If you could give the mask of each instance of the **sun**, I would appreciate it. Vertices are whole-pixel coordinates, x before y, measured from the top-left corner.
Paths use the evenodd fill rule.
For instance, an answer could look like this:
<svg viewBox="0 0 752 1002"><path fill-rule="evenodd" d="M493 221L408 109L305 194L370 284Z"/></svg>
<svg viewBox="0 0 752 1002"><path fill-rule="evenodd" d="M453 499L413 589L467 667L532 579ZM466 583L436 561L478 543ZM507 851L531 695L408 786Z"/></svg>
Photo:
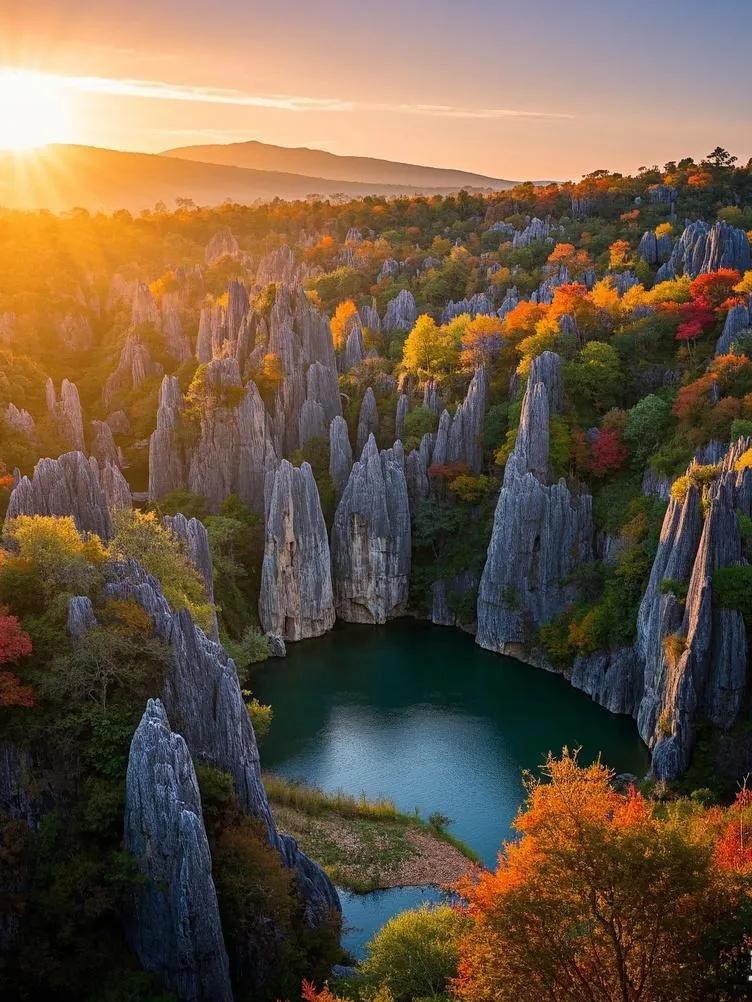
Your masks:
<svg viewBox="0 0 752 1002"><path fill-rule="evenodd" d="M51 143L66 141L71 115L70 99L54 76L19 70L0 70L0 149L22 152Z"/></svg>

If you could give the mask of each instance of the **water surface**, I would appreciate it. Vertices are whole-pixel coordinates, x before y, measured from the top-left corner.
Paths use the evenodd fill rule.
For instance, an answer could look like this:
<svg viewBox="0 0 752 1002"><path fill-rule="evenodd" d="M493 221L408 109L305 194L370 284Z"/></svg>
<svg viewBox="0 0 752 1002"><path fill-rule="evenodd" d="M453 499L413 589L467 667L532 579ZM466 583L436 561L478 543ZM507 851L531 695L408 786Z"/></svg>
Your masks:
<svg viewBox="0 0 752 1002"><path fill-rule="evenodd" d="M598 755L617 772L646 773L649 759L631 718L614 716L554 674L479 649L468 634L407 619L382 627L340 626L322 638L289 646L287 659L266 661L254 676L254 694L274 707L274 722L260 752L264 769L312 783L326 790L342 789L354 795L389 796L404 811L418 810L424 818L436 810L453 819L448 828L471 846L489 866L494 863L501 842L513 835L510 826L523 797L522 770L536 770L549 751L581 746L581 761L590 762ZM423 889L405 888L363 896L343 895L343 905L350 930L344 944L355 952L389 916L434 894Z"/></svg>

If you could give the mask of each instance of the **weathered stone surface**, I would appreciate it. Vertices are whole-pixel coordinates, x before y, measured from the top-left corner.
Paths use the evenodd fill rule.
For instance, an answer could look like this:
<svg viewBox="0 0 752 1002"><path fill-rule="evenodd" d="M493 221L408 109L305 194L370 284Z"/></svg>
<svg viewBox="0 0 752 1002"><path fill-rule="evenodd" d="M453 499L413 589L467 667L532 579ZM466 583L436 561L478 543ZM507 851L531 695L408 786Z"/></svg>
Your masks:
<svg viewBox="0 0 752 1002"><path fill-rule="evenodd" d="M173 727L183 736L193 759L210 763L232 775L239 803L244 812L261 822L272 846L278 850L284 864L294 871L305 906L307 921L314 926L341 909L335 888L320 868L299 851L294 839L276 830L261 779L258 751L252 726L241 692L234 664L220 645L210 640L194 624L187 610L173 613L154 579L131 561L116 569L106 591L113 598L133 598L149 613L158 636L173 649L173 662L165 680L162 701Z"/></svg>
<svg viewBox="0 0 752 1002"><path fill-rule="evenodd" d="M255 283L257 287L264 287L271 283L290 285L297 285L302 279L302 270L296 261L292 251L289 246L285 244L266 255L260 260L257 268Z"/></svg>
<svg viewBox="0 0 752 1002"><path fill-rule="evenodd" d="M503 318L515 308L519 301L519 293L516 286L510 286L507 290L501 305L497 311L497 315L502 318Z"/></svg>
<svg viewBox="0 0 752 1002"><path fill-rule="evenodd" d="M272 634L266 634L266 638L268 642L269 652L269 657L278 657L282 658L286 657L286 647L284 639L281 636Z"/></svg>
<svg viewBox="0 0 752 1002"><path fill-rule="evenodd" d="M10 428L29 439L32 440L36 438L36 426L32 416L27 410L17 408L13 403L9 403L6 409L4 416L6 422Z"/></svg>
<svg viewBox="0 0 752 1002"><path fill-rule="evenodd" d="M108 423L94 420L90 425L91 431L90 435L91 445L90 453L101 464L109 461L118 466L119 460L119 453L114 441L112 429Z"/></svg>
<svg viewBox="0 0 752 1002"><path fill-rule="evenodd" d="M333 626L335 617L328 536L317 488L310 465L304 462L298 469L284 459L274 474L269 474L267 488L266 537L259 602L259 617L264 631L294 641L321 635Z"/></svg>
<svg viewBox="0 0 752 1002"><path fill-rule="evenodd" d="M211 871L211 856L203 821L200 794L190 753L182 736L173 732L161 701L150 699L132 740L127 770L124 833L124 848L136 858L144 883L132 886L125 925L127 940L146 970L162 973L167 987L185 1002L232 1002L233 996L216 892Z"/></svg>
<svg viewBox="0 0 752 1002"><path fill-rule="evenodd" d="M359 314L362 327L377 333L381 331L381 322L375 301L374 299L371 304L363 306L359 310Z"/></svg>
<svg viewBox="0 0 752 1002"><path fill-rule="evenodd" d="M79 640L91 629L97 624L91 600L85 596L76 596L69 599L68 605L67 628L68 634L75 640Z"/></svg>
<svg viewBox="0 0 752 1002"><path fill-rule="evenodd" d="M240 257L241 253L239 245L237 241L229 227L223 226L214 233L206 247L204 254L206 265L210 267L217 263L224 257L230 257L236 259Z"/></svg>
<svg viewBox="0 0 752 1002"><path fill-rule="evenodd" d="M414 515L420 504L428 498L430 491L430 484L428 472L432 460L433 442L434 436L427 432L422 438L419 448L411 451L408 455L406 461L406 477L409 501L411 513Z"/></svg>
<svg viewBox="0 0 752 1002"><path fill-rule="evenodd" d="M67 379L63 379L59 398L57 397L52 380L48 378L45 388L45 394L48 411L57 424L61 435L72 450L85 451L83 416L77 387Z"/></svg>
<svg viewBox="0 0 752 1002"><path fill-rule="evenodd" d="M347 483L353 464L353 458L346 421L343 417L337 416L332 420L329 430L330 455L329 470L335 493L335 499L338 503Z"/></svg>
<svg viewBox="0 0 752 1002"><path fill-rule="evenodd" d="M654 231L650 230L644 233L639 243L637 251L639 256L650 266L662 265L670 259L673 247L673 239L669 233L658 237Z"/></svg>
<svg viewBox="0 0 752 1002"><path fill-rule="evenodd" d="M495 313L494 305L489 295L485 293L477 293L472 296L458 301L449 301L442 312L441 323L445 324L455 318L467 313L473 318L479 315L491 315Z"/></svg>
<svg viewBox="0 0 752 1002"><path fill-rule="evenodd" d="M561 409L560 357L547 351L533 362L523 403L516 444L506 466L478 596L478 627L476 641L480 646L503 653L518 653L525 648L529 625L534 629L551 620L573 597L572 588L566 582L573 569L593 556L592 500L588 494L573 495L563 479L551 484L549 465L549 416Z"/></svg>
<svg viewBox="0 0 752 1002"><path fill-rule="evenodd" d="M139 334L132 329L128 333L119 358L118 366L105 382L102 397L105 407L109 408L116 394L138 389L147 379L161 376L164 370L161 364L153 360L148 346L141 342Z"/></svg>
<svg viewBox="0 0 752 1002"><path fill-rule="evenodd" d="M747 303L740 303L731 307L727 314L722 333L718 339L715 349L715 356L728 354L734 345L744 337L747 340L752 340L752 296Z"/></svg>
<svg viewBox="0 0 752 1002"><path fill-rule="evenodd" d="M316 361L309 366L306 376L307 388L306 399L321 404L324 422L327 428L335 417L342 414L342 407L336 370L320 362Z"/></svg>
<svg viewBox="0 0 752 1002"><path fill-rule="evenodd" d="M406 393L402 393L398 398L395 416L395 438L401 440L404 438L404 427L405 421L409 408L409 399Z"/></svg>
<svg viewBox="0 0 752 1002"><path fill-rule="evenodd" d="M377 276L376 280L377 284L385 278L393 278L398 276L400 271L400 264L395 258L386 258Z"/></svg>
<svg viewBox="0 0 752 1002"><path fill-rule="evenodd" d="M558 228L545 221L534 216L522 231L516 231L512 239L513 248L527 247L533 242L543 240L551 240L551 234Z"/></svg>
<svg viewBox="0 0 752 1002"><path fill-rule="evenodd" d="M94 459L89 463L82 452L68 452L55 459L42 459L36 464L32 478L22 477L11 493L6 518L11 519L20 515L41 515L72 516L79 531L96 533L105 540L109 540L112 533L112 524L108 507L108 499L102 485L98 465Z"/></svg>
<svg viewBox="0 0 752 1002"><path fill-rule="evenodd" d="M360 325L355 325L348 334L341 366L342 372L348 372L352 369L360 365L365 356L365 349L362 331Z"/></svg>
<svg viewBox="0 0 752 1002"><path fill-rule="evenodd" d="M360 408L356 440L356 453L360 455L370 435L378 435L379 419L375 396L372 388L369 386L364 395Z"/></svg>
<svg viewBox="0 0 752 1002"><path fill-rule="evenodd" d="M190 342L183 328L180 312L178 295L174 293L165 293L162 299L161 308L161 327L166 350L173 359L176 365L180 365L191 359L193 353Z"/></svg>
<svg viewBox="0 0 752 1002"><path fill-rule="evenodd" d="M752 470L735 471L735 462L750 442L742 439L727 451L719 477L704 489L704 500L695 486L691 484L683 501L670 500L650 578L639 612L637 649L644 674L643 693L637 712L638 729L653 752L653 770L659 778L674 779L689 765L698 719L703 718L726 730L736 722L747 687L747 636L741 612L715 606L712 593L713 572L718 568L744 563L736 512L749 516L752 505ZM686 601L682 603L671 590L664 591L660 585L666 580L688 587ZM669 635L676 638L667 650L664 642Z"/></svg>
<svg viewBox="0 0 752 1002"><path fill-rule="evenodd" d="M595 701L614 713L635 714L642 692L642 672L639 659L633 647L627 647L610 652L598 652L588 656L580 656L575 659L569 678L570 683L575 687L585 692Z"/></svg>
<svg viewBox="0 0 752 1002"><path fill-rule="evenodd" d="M155 431L151 435L149 449L149 496L153 499L161 499L174 490L185 487L187 476L183 442L181 436L183 400L177 376L164 376L160 389Z"/></svg>
<svg viewBox="0 0 752 1002"><path fill-rule="evenodd" d="M349 622L381 623L402 613L407 605L411 555L411 536L409 506L401 442L379 454L374 437L370 435L359 460L354 465L335 514L332 532L332 561L337 617Z"/></svg>
<svg viewBox="0 0 752 1002"><path fill-rule="evenodd" d="M702 220L697 220L687 225L675 244L670 258L667 263L660 268L656 276L656 282L682 274L694 278L703 273L713 272L723 268L733 268L743 273L750 268L751 261L749 241L744 230L734 227L723 221L717 221L712 227Z"/></svg>
<svg viewBox="0 0 752 1002"><path fill-rule="evenodd" d="M436 380L430 379L424 384L423 391L423 406L433 411L439 416L444 408Z"/></svg>
<svg viewBox="0 0 752 1002"><path fill-rule="evenodd" d="M442 459L434 458L435 463L464 463L472 473L479 473L482 466L482 438L487 396L487 383L484 366L477 368L467 390L465 399L457 408L453 418L448 422L442 418L437 436L437 450L441 449L444 455ZM439 445L442 433L442 421L446 428L446 445Z"/></svg>
<svg viewBox="0 0 752 1002"><path fill-rule="evenodd" d="M417 318L417 307L412 293L408 290L402 289L395 298L389 301L382 324L382 329L387 332L402 331L407 331L411 329Z"/></svg>
<svg viewBox="0 0 752 1002"><path fill-rule="evenodd" d="M451 627L466 624L474 619L472 614L464 618L456 612L457 605L471 595L478 584L478 577L470 571L465 571L448 579L442 579L432 583L432 603L431 620L434 625L438 625Z"/></svg>

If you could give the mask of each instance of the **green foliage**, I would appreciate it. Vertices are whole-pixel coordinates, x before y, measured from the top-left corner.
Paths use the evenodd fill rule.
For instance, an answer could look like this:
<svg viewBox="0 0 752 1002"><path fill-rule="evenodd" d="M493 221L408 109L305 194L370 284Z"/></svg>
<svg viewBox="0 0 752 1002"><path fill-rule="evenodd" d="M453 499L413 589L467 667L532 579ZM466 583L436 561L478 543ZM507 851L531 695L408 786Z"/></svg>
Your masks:
<svg viewBox="0 0 752 1002"><path fill-rule="evenodd" d="M643 467L648 456L656 451L668 435L672 422L671 405L656 394L650 394L636 403L629 411L624 436L625 441L629 447L636 465Z"/></svg>
<svg viewBox="0 0 752 1002"><path fill-rule="evenodd" d="M247 649L242 646L243 639L248 629L257 626L255 613L258 603L258 592L260 581L260 570L263 553L263 529L260 518L233 494L222 503L218 516L208 516L205 521L213 563L215 600L218 604L221 631L234 643L241 642L241 648L233 647L231 655L248 664L252 663L248 658L260 653L250 640Z"/></svg>
<svg viewBox="0 0 752 1002"><path fill-rule="evenodd" d="M432 908L426 907L403 912L391 919L369 942L367 958L363 965L363 973L371 981L390 990L396 1002L411 1002L416 998L440 996L448 990L448 982L456 976L459 959L459 940L467 926L467 920L461 912L447 905L439 905Z"/></svg>
<svg viewBox="0 0 752 1002"><path fill-rule="evenodd" d="M660 584L660 590L661 594L673 594L680 603L685 603L688 591L688 584L676 581L669 578L664 578Z"/></svg>
<svg viewBox="0 0 752 1002"><path fill-rule="evenodd" d="M731 440L735 441L740 437L752 437L752 420L748 419L735 419L731 425Z"/></svg>
<svg viewBox="0 0 752 1002"><path fill-rule="evenodd" d="M210 631L213 619L213 609L207 598L204 586L198 573L190 562L177 537L160 523L153 512L141 512L129 509L115 509L113 513L114 537L109 549L112 555L121 559L136 559L144 569L158 580L166 599L174 610L187 609L196 623L206 632Z"/></svg>
<svg viewBox="0 0 752 1002"><path fill-rule="evenodd" d="M564 382L569 398L579 413L589 413L602 414L619 404L623 393L624 378L618 353L611 344L599 341L589 341L574 359L563 366Z"/></svg>
<svg viewBox="0 0 752 1002"><path fill-rule="evenodd" d="M177 489L170 492L160 500L158 507L162 514L173 516L180 513L188 519L194 517L202 521L207 515L206 498L184 489Z"/></svg>
<svg viewBox="0 0 752 1002"><path fill-rule="evenodd" d="M714 600L720 607L739 610L743 616L748 629L752 626L752 565L741 565L740 566L722 567L714 571L712 581Z"/></svg>
<svg viewBox="0 0 752 1002"><path fill-rule="evenodd" d="M419 447L423 434L435 432L438 424L438 417L434 410L421 405L409 411L405 417L403 443L406 454Z"/></svg>

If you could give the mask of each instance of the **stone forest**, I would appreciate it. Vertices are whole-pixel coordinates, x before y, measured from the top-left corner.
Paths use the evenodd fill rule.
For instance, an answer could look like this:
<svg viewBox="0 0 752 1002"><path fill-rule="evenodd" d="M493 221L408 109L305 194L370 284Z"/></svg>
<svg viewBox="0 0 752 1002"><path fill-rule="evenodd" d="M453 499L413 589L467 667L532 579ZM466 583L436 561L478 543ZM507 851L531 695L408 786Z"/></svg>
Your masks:
<svg viewBox="0 0 752 1002"><path fill-rule="evenodd" d="M628 176L597 169L577 183L524 183L502 191L198 205L186 197L175 210L0 212L0 981L5 999L116 1002L505 1002L717 1002L746 997L752 924L752 519L752 167L721 149Z"/></svg>

